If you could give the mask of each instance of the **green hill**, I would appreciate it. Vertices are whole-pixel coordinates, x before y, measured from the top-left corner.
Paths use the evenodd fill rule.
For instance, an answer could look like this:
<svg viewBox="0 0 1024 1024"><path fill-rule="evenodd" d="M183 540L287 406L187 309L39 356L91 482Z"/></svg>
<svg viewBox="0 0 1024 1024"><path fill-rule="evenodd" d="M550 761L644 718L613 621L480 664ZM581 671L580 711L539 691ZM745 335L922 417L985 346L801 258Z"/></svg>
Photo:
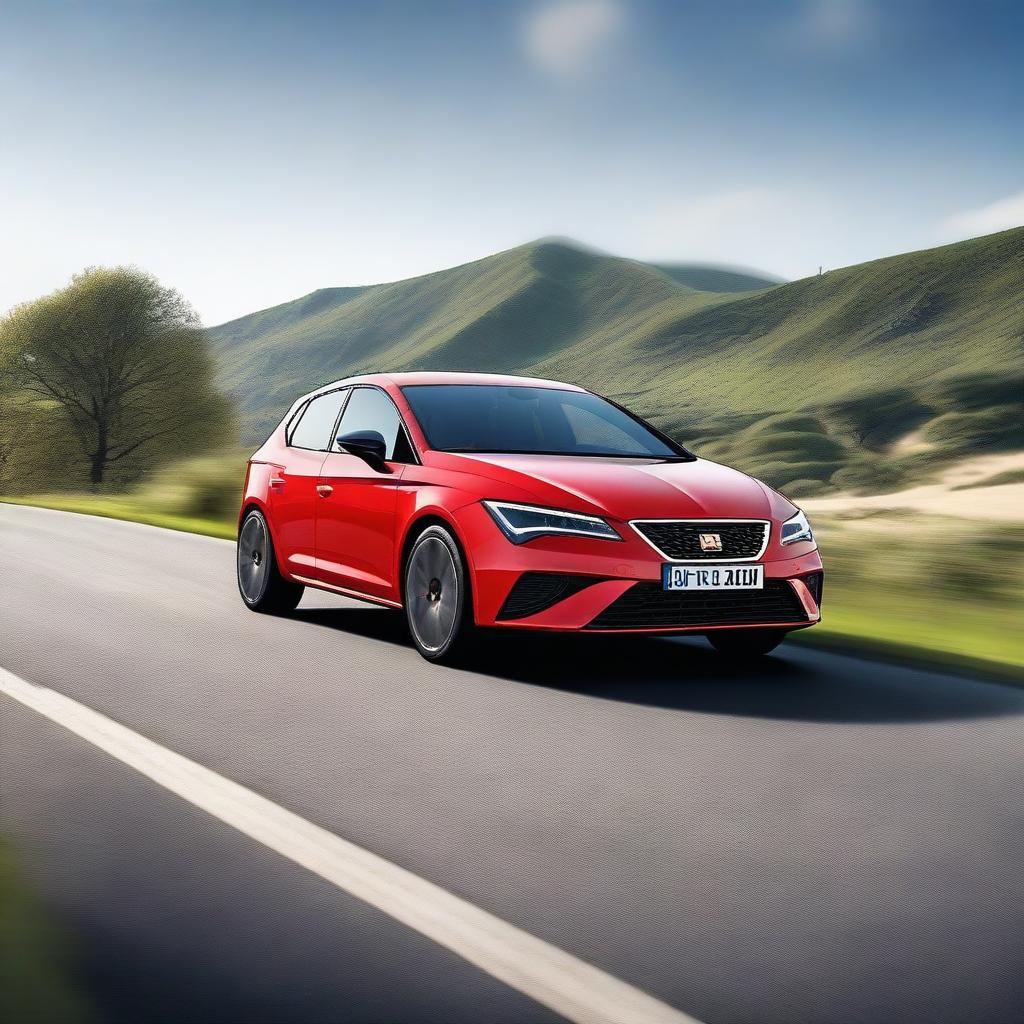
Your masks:
<svg viewBox="0 0 1024 1024"><path fill-rule="evenodd" d="M645 323L680 314L731 296L700 292L669 279L658 270L635 261L596 254L565 243L543 240L462 266L408 280L362 288L323 289L299 299L213 328L211 334L222 371L222 382L241 404L243 415L257 435L266 430L297 395L320 383L360 371L407 368L444 368L470 370L518 371L557 356L567 348L635 331Z"/></svg>
<svg viewBox="0 0 1024 1024"><path fill-rule="evenodd" d="M712 292L739 293L773 287L785 282L779 278L737 268L701 264L681 263L679 264L649 264L674 280L693 289Z"/></svg>
<svg viewBox="0 0 1024 1024"><path fill-rule="evenodd" d="M893 486L966 448L1021 445L1021 369L1024 352L1024 228L970 241L876 261L785 284L712 268L657 267L588 251L566 242L541 241L421 278L367 287L327 289L211 329L223 383L241 405L251 442L267 432L295 396L323 382L360 371L434 368L522 372L574 381L621 399L709 455L729 458L780 485L797 480L820 489L858 486L863 473L880 470L876 454L908 431L921 429L920 452L886 459L887 481ZM735 292L743 282L758 290Z"/></svg>

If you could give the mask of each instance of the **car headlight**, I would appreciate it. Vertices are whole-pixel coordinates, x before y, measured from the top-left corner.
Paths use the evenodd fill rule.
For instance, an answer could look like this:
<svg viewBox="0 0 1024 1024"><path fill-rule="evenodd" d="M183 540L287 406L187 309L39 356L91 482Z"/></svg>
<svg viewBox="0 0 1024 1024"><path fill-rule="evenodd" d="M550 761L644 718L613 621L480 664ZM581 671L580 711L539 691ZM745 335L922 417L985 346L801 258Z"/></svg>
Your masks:
<svg viewBox="0 0 1024 1024"><path fill-rule="evenodd" d="M494 501L483 501L484 506L507 538L514 543L520 544L545 535L570 535L612 540L622 540L619 535L603 518L542 507Z"/></svg>
<svg viewBox="0 0 1024 1024"><path fill-rule="evenodd" d="M781 529L781 544L786 545L802 541L813 542L813 533L808 519L803 511L798 511L796 515L783 523Z"/></svg>

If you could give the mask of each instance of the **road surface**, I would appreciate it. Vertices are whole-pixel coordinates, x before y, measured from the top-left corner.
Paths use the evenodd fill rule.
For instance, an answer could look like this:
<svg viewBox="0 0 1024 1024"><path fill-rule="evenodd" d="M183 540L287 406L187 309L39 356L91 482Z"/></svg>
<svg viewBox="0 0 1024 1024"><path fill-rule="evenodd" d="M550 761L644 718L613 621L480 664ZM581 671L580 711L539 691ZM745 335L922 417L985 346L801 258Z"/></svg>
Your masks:
<svg viewBox="0 0 1024 1024"><path fill-rule="evenodd" d="M1013 1021L1024 1005L1024 689L883 665L786 645L756 670L728 668L702 641L495 638L462 670L428 665L410 649L398 614L308 591L294 618L276 620L246 611L235 590L231 544L108 520L0 504L0 669L65 696L618 979L704 1022ZM442 946L173 794L57 722L0 693L0 831L72 941L75 967L103 1019L142 1021L550 1021L560 1015Z"/></svg>

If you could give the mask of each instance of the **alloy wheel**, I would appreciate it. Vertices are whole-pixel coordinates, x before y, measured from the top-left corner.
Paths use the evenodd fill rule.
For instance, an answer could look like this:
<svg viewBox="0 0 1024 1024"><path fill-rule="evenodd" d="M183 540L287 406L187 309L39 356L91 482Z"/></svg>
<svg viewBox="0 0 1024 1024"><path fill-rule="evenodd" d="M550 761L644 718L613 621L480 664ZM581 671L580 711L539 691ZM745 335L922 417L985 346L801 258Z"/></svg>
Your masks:
<svg viewBox="0 0 1024 1024"><path fill-rule="evenodd" d="M409 622L416 640L427 652L438 652L449 642L455 630L460 601L458 573L450 548L438 536L429 536L418 543L412 553L408 568L406 594Z"/></svg>

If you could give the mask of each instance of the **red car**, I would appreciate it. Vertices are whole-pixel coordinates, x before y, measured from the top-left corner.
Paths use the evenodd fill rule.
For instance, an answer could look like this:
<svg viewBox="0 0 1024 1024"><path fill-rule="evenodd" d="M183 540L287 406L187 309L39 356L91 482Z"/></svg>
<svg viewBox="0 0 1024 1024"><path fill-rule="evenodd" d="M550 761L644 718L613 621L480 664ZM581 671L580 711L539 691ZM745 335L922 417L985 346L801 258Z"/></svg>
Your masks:
<svg viewBox="0 0 1024 1024"><path fill-rule="evenodd" d="M792 502L755 479L694 455L628 410L574 385L521 377L441 372L366 375L336 382L301 398L249 463L240 517L237 558L239 587L245 603L255 611L284 613L295 609L306 585L404 610L415 647L430 661L452 655L475 627L606 633L703 633L717 650L740 655L766 654L789 632L819 622L823 569L807 518Z"/></svg>

